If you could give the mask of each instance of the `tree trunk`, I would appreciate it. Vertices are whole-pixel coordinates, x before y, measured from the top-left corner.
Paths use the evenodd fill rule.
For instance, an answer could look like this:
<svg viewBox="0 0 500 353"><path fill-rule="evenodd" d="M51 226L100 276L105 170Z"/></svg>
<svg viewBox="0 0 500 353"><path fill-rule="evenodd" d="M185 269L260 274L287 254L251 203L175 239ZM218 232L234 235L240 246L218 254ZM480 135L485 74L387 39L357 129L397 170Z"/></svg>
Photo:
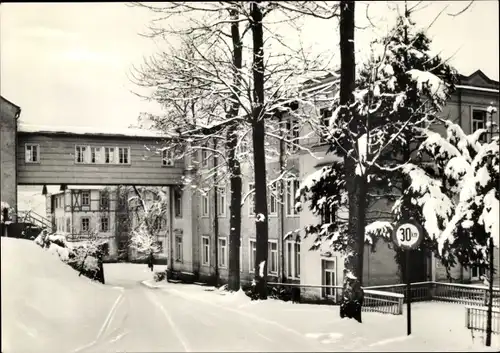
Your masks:
<svg viewBox="0 0 500 353"><path fill-rule="evenodd" d="M238 127L235 122L228 128L226 147L228 162L228 167L230 174L230 219L229 244L228 275L228 290L237 292L240 288L240 265L241 213L242 185L240 164L236 157L235 152L238 135L237 136ZM227 118L232 118L238 115L239 108L239 104L237 100L241 80L239 71L242 67L242 45L239 30L239 23L236 21L231 22L231 34L233 46L233 59L234 81L235 85L232 97L231 108ZM239 16L237 10L230 10L231 19L237 20Z"/></svg>
<svg viewBox="0 0 500 353"><path fill-rule="evenodd" d="M218 256L219 242L219 233L218 210L218 188L217 184L218 184L217 178L218 178L217 168L218 160L217 155L218 154L214 153L214 186L214 200L213 202L214 206L213 229L214 233L215 251L215 286L218 287L219 283L219 260ZM217 141L218 140L214 139L214 145L212 149L217 150Z"/></svg>
<svg viewBox="0 0 500 353"><path fill-rule="evenodd" d="M364 238L366 198L367 183L364 176L355 175L356 162L348 156L344 156L344 168L349 204L349 214L348 227L349 241L347 248L347 255L345 261L342 304L341 305L340 316L354 318L361 322L361 306L363 302L363 292L361 287L363 272ZM340 103L342 107L341 118L349 122L349 129L354 133L358 132L359 123L357 117L351 115L347 107L352 100L352 96L355 86L355 53L354 49L355 11L354 1L341 1L340 34L341 68L340 95ZM348 151L353 149L353 143L357 142L344 139L344 148Z"/></svg>
<svg viewBox="0 0 500 353"><path fill-rule="evenodd" d="M268 221L267 198L266 171L265 149L264 145L265 139L265 131L263 111L264 97L264 79L263 40L262 11L257 2L253 2L250 6L253 43L253 72L254 84L253 91L254 107L252 111L252 129L254 164L255 196L256 230L256 245L255 274L255 293L259 299L267 299L267 287L266 282L267 278L268 236Z"/></svg>
<svg viewBox="0 0 500 353"><path fill-rule="evenodd" d="M279 184L279 188L275 186L275 190L279 195L279 230L281 253L280 251L281 275L281 280L283 283L286 282L285 268L285 244L284 235L285 237L284 228L284 211L285 213L284 204L285 186L283 178L280 178ZM283 175L286 167L284 139L282 137L279 142L279 166L280 174ZM283 114L279 112L279 124L282 128Z"/></svg>
<svg viewBox="0 0 500 353"><path fill-rule="evenodd" d="M235 155L235 151L237 140L237 127L234 123L229 129L227 135L228 166L230 171L230 226L229 237L228 286L228 290L237 292L240 288L240 255L241 223L241 215L242 185L240 164Z"/></svg>

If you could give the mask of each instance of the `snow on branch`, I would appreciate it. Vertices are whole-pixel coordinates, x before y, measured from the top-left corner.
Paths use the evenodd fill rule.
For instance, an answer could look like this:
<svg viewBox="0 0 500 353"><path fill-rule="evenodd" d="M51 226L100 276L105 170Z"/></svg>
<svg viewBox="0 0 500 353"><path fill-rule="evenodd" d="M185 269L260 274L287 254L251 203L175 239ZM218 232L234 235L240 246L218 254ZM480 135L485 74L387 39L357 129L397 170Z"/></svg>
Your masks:
<svg viewBox="0 0 500 353"><path fill-rule="evenodd" d="M365 226L365 242L370 243L368 244L373 244L373 237L382 237L388 239L390 239L393 230L393 226L391 222L385 221L375 221Z"/></svg>

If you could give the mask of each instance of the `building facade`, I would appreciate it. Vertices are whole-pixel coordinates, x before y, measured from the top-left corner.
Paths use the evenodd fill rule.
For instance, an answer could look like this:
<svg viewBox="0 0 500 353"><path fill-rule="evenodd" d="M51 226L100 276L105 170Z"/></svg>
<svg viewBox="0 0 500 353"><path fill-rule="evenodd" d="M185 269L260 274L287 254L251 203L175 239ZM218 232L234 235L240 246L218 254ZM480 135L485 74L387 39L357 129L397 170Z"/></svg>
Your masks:
<svg viewBox="0 0 500 353"><path fill-rule="evenodd" d="M180 176L189 179L195 178L199 169L212 169L214 160L203 150L194 157L174 162L165 151L145 157L145 143L138 137L117 137L113 141L113 160L117 165L109 166L111 159L106 153L109 138L93 134L59 137L55 135L32 135L27 134L19 145L18 162L22 167L18 182L61 184L70 178L75 185L100 182L112 185L138 183L165 188L167 214L157 237L162 245L162 252L174 272L187 275L202 281L211 281L218 272L221 282L227 281L229 256L229 185L221 182L216 190L203 191L199 188L181 187ZM282 116L293 137L305 137L300 141L312 154L301 150L289 149L285 167L291 177L287 179L282 203L273 186L268 188L269 233L268 256L268 273L270 281L284 281L312 285L341 285L344 258L324 244L317 250L310 250L313 239L296 237L295 232L319 220L306 208L298 213L295 208L295 193L306 176L331 161L332 156L326 152L327 146L307 125L296 128L291 117ZM110 248L115 254L125 251L133 258L139 254L132 254L127 246L128 236L135 223L132 213L137 212L137 205L131 206L127 198L110 196L109 201L103 200L103 190L80 185L50 196L48 215L52 215L57 230L67 232L69 238L78 238L93 230L110 239ZM444 107L442 116L459 124L467 134L487 126L489 116L487 112L488 105L499 106L499 83L488 78L480 70L469 76L462 76L455 92ZM253 198L253 170L244 162L242 168L242 187L245 201L242 205L240 263L242 283L249 283L254 275L256 243ZM365 286L400 283L402 277L395 259L395 251L391 243L382 239L373 247L366 245L363 282ZM448 276L431 255L423 253L411 263L418 269L419 280L448 280ZM477 282L481 274L478 268L466 269L456 265L451 271L452 280L463 282ZM392 205L381 201L369 210L368 219L383 220L381 211L390 209ZM278 157L271 157L267 162L268 179L272 180L281 174ZM306 289L302 294L314 297L336 296L336 293L326 289ZM44 153L64 155L64 164L44 160ZM50 140L53 147L34 153L26 146L42 146ZM33 156L43 163L39 166L29 159ZM84 174L69 166L79 164ZM442 126L436 125L435 130L444 134ZM498 113L494 113L493 120L498 124ZM131 224L124 227L126 219L131 219ZM66 148L64 153L56 152L62 147ZM219 234L215 234L215 217ZM58 168L51 167L53 162Z"/></svg>

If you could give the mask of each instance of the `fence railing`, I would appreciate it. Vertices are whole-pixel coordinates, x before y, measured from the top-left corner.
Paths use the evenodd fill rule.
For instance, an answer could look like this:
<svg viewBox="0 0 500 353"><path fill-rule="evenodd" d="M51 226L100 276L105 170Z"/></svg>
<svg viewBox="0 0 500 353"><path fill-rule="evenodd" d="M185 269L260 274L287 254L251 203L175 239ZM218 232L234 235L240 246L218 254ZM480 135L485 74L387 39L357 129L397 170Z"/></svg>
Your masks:
<svg viewBox="0 0 500 353"><path fill-rule="evenodd" d="M397 315L402 315L403 309L404 295L397 293L392 293L367 289L364 289L364 298L363 309L364 311L385 313Z"/></svg>
<svg viewBox="0 0 500 353"><path fill-rule="evenodd" d="M382 291L370 290L364 290L364 302L362 307L362 311L367 312L377 312L396 315L401 315L403 311L403 303L404 295L397 293L391 293ZM275 293L278 298L293 300L294 293L292 293L292 289L311 288L321 289L321 297L314 301L322 302L326 304L335 305L340 303L342 296L343 290L342 286L326 285L317 285L286 283L282 283L268 282L267 284L271 289L272 293Z"/></svg>
<svg viewBox="0 0 500 353"><path fill-rule="evenodd" d="M486 332L487 328L487 315L488 307L466 306L466 324L467 328L476 331ZM494 307L492 310L492 333L500 334L500 309Z"/></svg>
<svg viewBox="0 0 500 353"><path fill-rule="evenodd" d="M421 301L428 301L432 300L452 302L471 305L478 305L480 306L487 305L488 295L488 288L484 286L451 283L435 282L430 281L426 282L411 283L411 290L412 302ZM365 290L375 290L403 294L406 302L407 294L407 289L406 284L398 284L394 285L386 285L365 287ZM493 302L494 306L500 306L500 288L494 288L493 295Z"/></svg>

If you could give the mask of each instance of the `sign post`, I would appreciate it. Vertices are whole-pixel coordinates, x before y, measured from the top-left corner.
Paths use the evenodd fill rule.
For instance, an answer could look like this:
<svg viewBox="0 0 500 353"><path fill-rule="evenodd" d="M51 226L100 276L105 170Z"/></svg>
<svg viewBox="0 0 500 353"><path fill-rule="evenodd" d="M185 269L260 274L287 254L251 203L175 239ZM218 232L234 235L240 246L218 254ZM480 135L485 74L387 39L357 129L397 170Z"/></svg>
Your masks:
<svg viewBox="0 0 500 353"><path fill-rule="evenodd" d="M412 251L418 248L423 239L424 233L420 225L411 219L406 221L403 221L395 226L392 236L392 240L395 246L405 251L406 263L406 289L407 311L407 335L411 335L411 289L410 268L411 264L410 257Z"/></svg>

